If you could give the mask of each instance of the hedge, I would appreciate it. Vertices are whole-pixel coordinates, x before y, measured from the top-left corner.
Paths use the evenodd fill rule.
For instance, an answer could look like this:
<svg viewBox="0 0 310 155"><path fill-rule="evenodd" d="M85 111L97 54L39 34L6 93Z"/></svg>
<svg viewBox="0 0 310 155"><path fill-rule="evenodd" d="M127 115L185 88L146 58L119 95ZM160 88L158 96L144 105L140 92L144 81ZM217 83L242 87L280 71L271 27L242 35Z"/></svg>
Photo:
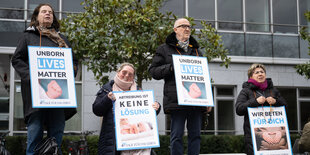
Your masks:
<svg viewBox="0 0 310 155"><path fill-rule="evenodd" d="M243 135L202 135L201 140L201 149L200 154L214 153L239 153L244 152L244 146ZM14 155L24 155L26 146L26 136L7 136L6 139L6 146L10 153ZM170 137L166 135L160 135L160 148L154 148L155 152L159 155L170 155ZM90 152L91 155L97 155L98 140L99 136L95 135L87 136L87 140ZM64 155L67 155L67 148L69 141L78 141L80 136L75 136L69 135L71 136L64 136L63 138L62 151ZM300 136L296 134L291 134L291 144L293 145L296 139ZM184 139L184 152L188 151L187 150L187 138L185 135Z"/></svg>

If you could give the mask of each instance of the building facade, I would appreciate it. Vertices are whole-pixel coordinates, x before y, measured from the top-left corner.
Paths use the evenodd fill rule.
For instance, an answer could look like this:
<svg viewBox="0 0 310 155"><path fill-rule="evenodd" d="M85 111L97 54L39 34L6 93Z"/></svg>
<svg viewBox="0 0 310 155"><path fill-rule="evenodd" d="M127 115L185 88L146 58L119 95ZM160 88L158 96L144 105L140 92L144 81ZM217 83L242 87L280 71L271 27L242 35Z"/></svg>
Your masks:
<svg viewBox="0 0 310 155"><path fill-rule="evenodd" d="M238 94L242 88L242 83L247 80L247 70L252 63L264 63L267 70L267 77L272 78L274 83L289 104L287 114L290 132L295 133L301 130L310 114L310 81L296 73L294 66L309 61L308 48L308 42L301 39L299 31L302 26L310 26L303 14L310 9L310 0L185 0L167 0L160 11L171 11L179 17L189 16L194 18L197 25L193 28L200 29L200 20L205 20L213 25L221 36L225 46L229 51L231 63L227 69L220 66L220 60L215 60L209 63L210 74L213 80L212 88L215 106L208 119L208 123L204 122L202 130L203 134L243 134L243 118L236 115L234 104ZM20 78L11 66L10 59L15 50L19 37L28 25L34 8L41 3L50 3L54 8L59 19L66 18L66 14L82 12L83 8L80 4L81 0L1 0L0 5L0 131L9 130L11 135L27 133L23 120ZM86 66L80 65L78 75L75 80L78 105L78 113L66 123L66 131L73 131L100 130L101 118L95 116L92 112L92 104L99 89L92 73L87 70ZM163 81L152 80L143 82L143 89L154 89L155 99L162 103L163 93ZM169 134L169 118L162 111L158 116L159 134ZM112 73L108 76L113 77L116 73Z"/></svg>

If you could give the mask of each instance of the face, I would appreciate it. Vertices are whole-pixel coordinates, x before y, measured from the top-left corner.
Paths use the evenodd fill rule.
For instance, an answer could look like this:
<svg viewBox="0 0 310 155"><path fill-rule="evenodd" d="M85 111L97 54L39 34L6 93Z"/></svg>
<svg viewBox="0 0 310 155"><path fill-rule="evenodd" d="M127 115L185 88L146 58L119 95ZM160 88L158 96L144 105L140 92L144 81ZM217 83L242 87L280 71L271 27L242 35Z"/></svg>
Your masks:
<svg viewBox="0 0 310 155"><path fill-rule="evenodd" d="M134 69L132 67L128 66L124 66L122 70L117 73L118 77L122 80L126 81L127 82L132 82L134 79Z"/></svg>
<svg viewBox="0 0 310 155"><path fill-rule="evenodd" d="M181 41L185 41L189 39L191 32L190 24L188 20L184 19L180 19L182 20L177 21L176 25L178 25L178 26L174 28L174 30L176 34L177 39Z"/></svg>
<svg viewBox="0 0 310 155"><path fill-rule="evenodd" d="M53 12L51 7L44 5L46 6L42 6L39 11L38 18L37 16L37 21L38 21L40 26L46 27L50 27L52 25L53 21Z"/></svg>
<svg viewBox="0 0 310 155"><path fill-rule="evenodd" d="M257 82L262 83L266 80L266 75L265 71L261 68L256 68L253 73L251 77L249 78L256 80Z"/></svg>

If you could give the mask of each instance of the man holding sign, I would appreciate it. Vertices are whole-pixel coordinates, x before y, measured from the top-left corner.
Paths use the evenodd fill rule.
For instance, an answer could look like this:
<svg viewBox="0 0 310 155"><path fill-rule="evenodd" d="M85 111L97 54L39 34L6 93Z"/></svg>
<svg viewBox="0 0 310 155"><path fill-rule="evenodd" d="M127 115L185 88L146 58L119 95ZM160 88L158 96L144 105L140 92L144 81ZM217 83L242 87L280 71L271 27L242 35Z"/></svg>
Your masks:
<svg viewBox="0 0 310 155"><path fill-rule="evenodd" d="M164 87L164 97L163 101L164 109L165 114L171 114L171 139L170 137L171 153L173 155L183 155L183 138L185 121L187 121L188 137L188 155L195 155L199 154L200 150L200 134L202 117L203 113L207 111L211 111L211 107L207 108L206 106L184 106L178 104L177 91L173 62L172 58L172 54L192 56L203 56L198 49L199 47L198 42L191 36L191 32L192 28L188 20L184 18L179 18L181 19L176 20L174 26L174 32L169 35L166 39L166 43L158 47L149 70L150 74L154 79L159 80L164 79L165 82ZM188 93L186 93L188 97L197 98L201 96L201 93L196 83L192 83L189 87L190 89ZM192 77L186 77L189 78L194 78Z"/></svg>
<svg viewBox="0 0 310 155"><path fill-rule="evenodd" d="M31 20L30 27L27 28L21 37L15 52L12 58L12 65L21 78L21 86L23 103L24 119L27 126L27 149L26 154L30 155L34 154L34 147L41 141L43 137L44 125L47 125L47 133L48 137L55 137L58 144L60 146L65 125L65 121L73 116L76 112L75 108L66 109L62 108L44 108L46 109L38 108L33 108L32 103L32 95L37 95L40 93L41 98L53 99L57 98L65 92L61 89L58 82L51 80L46 80L36 81L36 85L40 88L32 92L30 84L30 65L35 64L29 60L28 53L28 46L36 46L61 47L66 48L70 47L70 44L66 38L58 32L60 24L58 22L51 4L41 4L36 7L32 15ZM78 63L72 51L74 71L76 76ZM56 52L44 52L44 54L50 56ZM47 91L40 87L46 82ZM48 76L52 74L42 74L42 76Z"/></svg>

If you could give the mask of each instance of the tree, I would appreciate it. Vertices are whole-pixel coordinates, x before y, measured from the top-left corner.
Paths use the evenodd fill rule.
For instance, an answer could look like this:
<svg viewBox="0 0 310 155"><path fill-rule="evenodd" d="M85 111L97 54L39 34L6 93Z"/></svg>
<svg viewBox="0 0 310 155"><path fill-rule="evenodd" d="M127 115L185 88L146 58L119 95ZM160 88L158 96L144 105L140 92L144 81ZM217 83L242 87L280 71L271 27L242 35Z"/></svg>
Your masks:
<svg viewBox="0 0 310 155"><path fill-rule="evenodd" d="M169 12L164 14L159 11L163 0L86 0L82 3L84 6L85 12L78 14L74 14L70 15L61 22L62 26L62 30L68 37L72 44L77 56L94 74L100 85L108 81L108 77L102 74L117 70L117 65L123 62L133 63L136 69L137 81L138 86L142 87L142 80L147 80L152 78L147 71L158 46L165 42L165 38L173 31L173 26L176 16ZM221 43L220 36L216 34L214 29L209 25L204 22L204 27L197 36L200 38L199 42L206 50L209 61L214 58L219 57L223 60L226 68L230 59L226 56L227 52ZM193 20L190 17L191 23Z"/></svg>
<svg viewBox="0 0 310 155"><path fill-rule="evenodd" d="M306 77L308 79L310 79L310 64L309 62L305 62L307 63L297 65L296 67L295 65L295 68L298 74L299 74ZM310 37L309 32L307 27L303 27L300 32L302 39L306 40L307 42L308 40L308 46L309 52L308 50L308 55L310 55ZM306 16L307 21L310 21L310 13L309 11L305 13L305 18Z"/></svg>

